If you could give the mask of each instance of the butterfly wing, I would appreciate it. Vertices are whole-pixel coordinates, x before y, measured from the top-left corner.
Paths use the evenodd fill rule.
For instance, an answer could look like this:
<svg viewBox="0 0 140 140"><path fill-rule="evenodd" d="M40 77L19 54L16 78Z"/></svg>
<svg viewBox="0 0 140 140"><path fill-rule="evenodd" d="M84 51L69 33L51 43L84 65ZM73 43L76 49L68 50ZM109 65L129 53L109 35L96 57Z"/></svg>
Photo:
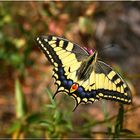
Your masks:
<svg viewBox="0 0 140 140"><path fill-rule="evenodd" d="M50 62L54 67L53 71L54 71L53 77L55 78L55 82L58 86L57 92L56 93L64 91L64 92L68 93L71 86L73 84L77 77L76 74L77 69L80 67L82 61L90 56L89 55L84 49L73 43L63 38L58 37L49 35L50 36L41 36L36 39L37 43L40 48L44 53Z"/></svg>
<svg viewBox="0 0 140 140"><path fill-rule="evenodd" d="M91 72L90 76L87 80L82 83L78 84L82 87L83 87L85 93L83 97L79 96L80 98L80 102L85 102L85 103L89 101L93 102L98 100L102 98L103 99L105 99L117 101L127 104L129 104L132 102L130 90L126 82L122 79L120 75L116 72L108 65L101 61L97 61L95 67L95 69Z"/></svg>
<svg viewBox="0 0 140 140"><path fill-rule="evenodd" d="M97 66L96 68L98 69L99 75L98 74L99 78L97 79L102 80L102 79L104 80L104 84L102 85L98 84L100 83L98 81L97 87L99 91L98 92L99 97L112 100L117 101L119 101L123 103L130 104L132 102L131 93L129 88L127 84L119 74L108 65L101 61L99 61L97 62Z"/></svg>

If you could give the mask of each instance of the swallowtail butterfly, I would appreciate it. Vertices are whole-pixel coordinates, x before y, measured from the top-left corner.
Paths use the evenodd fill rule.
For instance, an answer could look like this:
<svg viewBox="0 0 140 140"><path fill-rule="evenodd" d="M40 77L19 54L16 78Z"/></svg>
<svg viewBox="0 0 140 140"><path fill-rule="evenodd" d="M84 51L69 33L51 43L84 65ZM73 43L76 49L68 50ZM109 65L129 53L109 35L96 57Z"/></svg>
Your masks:
<svg viewBox="0 0 140 140"><path fill-rule="evenodd" d="M58 93L60 92L64 92L73 97L76 101L76 108L80 103L84 102L84 103L97 101L100 99L104 99L116 101L126 104L130 104L132 102L131 93L129 88L127 84L121 76L113 70L110 66L103 62L98 60L97 57L97 51L92 52L92 53L82 48L76 44L69 41L63 38L50 35L46 36L41 36L36 39L37 43L39 47L43 52L54 67L53 72L54 72L53 77L55 78L55 82L58 87L56 92L54 96Z"/></svg>

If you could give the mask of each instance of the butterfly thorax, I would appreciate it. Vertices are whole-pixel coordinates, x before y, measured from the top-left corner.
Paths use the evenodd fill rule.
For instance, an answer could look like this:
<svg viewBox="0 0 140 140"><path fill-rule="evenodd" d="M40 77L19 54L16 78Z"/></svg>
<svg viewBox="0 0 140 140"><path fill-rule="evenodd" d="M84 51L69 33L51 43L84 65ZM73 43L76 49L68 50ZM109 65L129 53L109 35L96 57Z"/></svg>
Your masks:
<svg viewBox="0 0 140 140"><path fill-rule="evenodd" d="M85 60L82 62L80 67L77 71L77 76L79 81L84 80L84 81L88 79L90 76L90 75L95 68L95 66L97 58L97 52L95 51L94 53Z"/></svg>

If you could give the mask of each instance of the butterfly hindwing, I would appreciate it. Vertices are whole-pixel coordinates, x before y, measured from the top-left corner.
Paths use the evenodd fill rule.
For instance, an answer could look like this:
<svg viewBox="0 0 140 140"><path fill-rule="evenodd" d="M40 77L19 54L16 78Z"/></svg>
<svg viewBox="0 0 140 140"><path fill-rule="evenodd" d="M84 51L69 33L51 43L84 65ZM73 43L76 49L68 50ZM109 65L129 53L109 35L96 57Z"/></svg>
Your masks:
<svg viewBox="0 0 140 140"><path fill-rule="evenodd" d="M84 91L88 93L90 92L91 94L96 91L96 95L93 96L95 97L89 96L88 100L91 100L91 98L97 99L104 98L102 99L107 99L116 101L120 101L120 102L128 104L131 103L131 94L129 89L126 83L121 77L118 73L117 73L108 65L101 61L97 61L96 63L95 70L92 71L88 80L83 83L88 83L87 85L82 84L81 86L86 90Z"/></svg>

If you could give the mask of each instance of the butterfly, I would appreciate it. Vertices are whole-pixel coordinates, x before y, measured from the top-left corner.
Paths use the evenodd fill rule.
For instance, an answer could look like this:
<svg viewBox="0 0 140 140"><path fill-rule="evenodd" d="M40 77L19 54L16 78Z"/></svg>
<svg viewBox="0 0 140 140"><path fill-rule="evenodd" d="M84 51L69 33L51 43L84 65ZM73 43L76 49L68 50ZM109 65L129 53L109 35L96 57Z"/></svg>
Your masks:
<svg viewBox="0 0 140 140"><path fill-rule="evenodd" d="M43 52L48 59L50 63L54 66L53 71L53 76L55 79L55 83L57 86L57 90L53 97L58 93L61 92L67 93L68 95L73 97L76 101L76 105L74 110L76 109L79 104L83 102L84 103L90 102L92 103L101 99L104 99L116 101L120 102L124 104L130 104L132 101L131 92L127 84L124 80L115 70L105 63L97 59L98 53L95 49L95 51L87 51L89 50L83 48L76 44L63 38L51 35L47 35L49 36L40 36L36 38L37 43L39 47Z"/></svg>

